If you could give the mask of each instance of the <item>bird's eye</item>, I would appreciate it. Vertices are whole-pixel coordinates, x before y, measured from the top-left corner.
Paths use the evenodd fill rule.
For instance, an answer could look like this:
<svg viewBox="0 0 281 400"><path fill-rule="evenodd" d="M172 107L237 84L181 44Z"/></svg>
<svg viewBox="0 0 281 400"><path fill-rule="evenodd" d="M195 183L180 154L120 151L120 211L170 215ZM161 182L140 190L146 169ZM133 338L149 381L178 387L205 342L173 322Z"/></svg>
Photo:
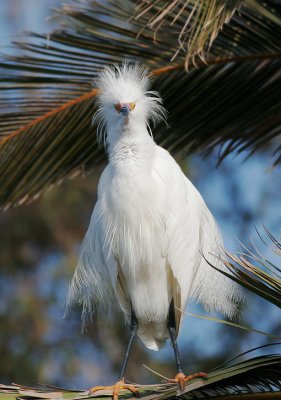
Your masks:
<svg viewBox="0 0 281 400"><path fill-rule="evenodd" d="M121 112L122 108L122 104L120 103L116 103L118 104L114 104L114 106L116 110L116 111Z"/></svg>

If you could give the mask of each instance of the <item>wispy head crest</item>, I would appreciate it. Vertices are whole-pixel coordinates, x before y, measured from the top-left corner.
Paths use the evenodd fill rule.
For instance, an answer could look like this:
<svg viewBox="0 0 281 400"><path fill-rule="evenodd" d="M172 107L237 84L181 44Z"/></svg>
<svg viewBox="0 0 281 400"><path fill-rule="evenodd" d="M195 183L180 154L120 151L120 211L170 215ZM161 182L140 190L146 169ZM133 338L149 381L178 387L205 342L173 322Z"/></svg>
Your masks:
<svg viewBox="0 0 281 400"><path fill-rule="evenodd" d="M120 65L114 64L111 66L105 66L94 81L94 85L98 87L100 91L100 101L112 101L116 102L128 98L137 97L145 95L150 84L150 79L148 70L145 67L138 63L133 63L125 62Z"/></svg>
<svg viewBox="0 0 281 400"><path fill-rule="evenodd" d="M115 64L111 66L107 66L103 68L92 84L99 89L99 93L97 99L99 107L93 118L93 122L97 124L97 132L99 140L105 139L106 133L106 129L111 113L115 113L113 105L117 103L128 102L132 102L136 103L136 114L144 118L150 132L150 122L154 126L162 120L166 120L166 111L162 104L162 100L158 92L149 90L151 83L151 76L147 68L139 63L135 63L123 62L121 65Z"/></svg>

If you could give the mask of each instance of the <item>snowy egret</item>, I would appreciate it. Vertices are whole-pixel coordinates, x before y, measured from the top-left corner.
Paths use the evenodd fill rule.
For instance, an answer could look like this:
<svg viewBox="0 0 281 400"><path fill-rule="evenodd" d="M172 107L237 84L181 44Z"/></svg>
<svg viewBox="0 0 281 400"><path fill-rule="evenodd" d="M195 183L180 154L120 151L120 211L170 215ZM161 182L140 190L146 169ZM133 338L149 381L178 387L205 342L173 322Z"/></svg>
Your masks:
<svg viewBox="0 0 281 400"><path fill-rule="evenodd" d="M99 108L94 118L98 123L98 132L101 137L104 132L108 159L108 164L102 174L98 186L98 197L93 212L90 224L82 245L80 259L71 284L68 299L68 305L78 302L83 305L82 318L84 325L95 311L109 307L116 298L126 318L130 323L130 339L119 377L114 387L114 398L118 397L119 388L127 388L136 393L135 387L124 384L124 375L133 339L137 334L149 349L159 350L170 336L176 360L177 372L175 379L182 389L186 381L195 375L205 377L204 373L185 376L182 369L176 340L183 316L183 311L188 300L195 298L209 311L218 311L231 318L235 314L239 297L239 289L235 283L208 265L202 254L220 269L226 269L214 254L221 250L222 240L215 221L198 191L186 177L172 156L153 141L149 124L165 118L166 112L157 92L149 91L150 78L147 70L139 65L125 64L104 68L97 79L96 84L99 89L98 102Z"/></svg>

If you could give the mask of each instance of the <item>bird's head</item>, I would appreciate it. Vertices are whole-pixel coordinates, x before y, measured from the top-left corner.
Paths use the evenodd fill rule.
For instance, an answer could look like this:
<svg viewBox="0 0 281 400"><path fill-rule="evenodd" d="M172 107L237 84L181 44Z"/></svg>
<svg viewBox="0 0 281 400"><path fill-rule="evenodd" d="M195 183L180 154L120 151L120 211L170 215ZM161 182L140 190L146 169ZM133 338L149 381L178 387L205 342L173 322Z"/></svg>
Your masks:
<svg viewBox="0 0 281 400"><path fill-rule="evenodd" d="M99 108L93 119L101 128L99 134L104 128L107 132L113 129L122 129L123 125L134 124L137 126L145 126L152 122L154 126L159 120L165 119L166 111L162 105L162 100L157 92L148 90L150 85L150 78L147 69L138 64L123 63L122 65L115 65L111 67L105 67L100 73L95 81L95 85L99 90L98 99Z"/></svg>

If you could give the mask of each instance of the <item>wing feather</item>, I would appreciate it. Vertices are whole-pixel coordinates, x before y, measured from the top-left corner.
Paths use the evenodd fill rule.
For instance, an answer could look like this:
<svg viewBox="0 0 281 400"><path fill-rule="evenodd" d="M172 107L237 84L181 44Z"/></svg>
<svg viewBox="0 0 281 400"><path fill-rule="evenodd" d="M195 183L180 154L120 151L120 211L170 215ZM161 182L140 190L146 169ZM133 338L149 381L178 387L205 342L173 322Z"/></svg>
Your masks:
<svg viewBox="0 0 281 400"><path fill-rule="evenodd" d="M162 179L168 187L169 209L166 226L167 234L166 244L167 248L166 253L173 277L172 279L173 295L176 308L183 310L188 300L194 298L202 304L204 308L212 312L218 311L230 317L234 316L241 294L238 285L228 278L211 268L205 260L204 256L219 269L225 270L224 264L214 255L220 254L223 247L222 236L212 215L198 191L186 177L178 165L168 152L159 148L157 165L159 174L162 174ZM181 314L177 313L178 326L180 324ZM180 291L180 300L178 294Z"/></svg>
<svg viewBox="0 0 281 400"><path fill-rule="evenodd" d="M104 225L104 220L101 216L103 211L101 202L97 201L93 211L89 227L82 243L79 261L70 286L67 299L66 310L68 310L72 305L77 303L82 305L82 331L95 312L101 312L106 315L108 315L113 301L116 288L117 272L117 263L109 250L110 242L107 237L107 229Z"/></svg>

